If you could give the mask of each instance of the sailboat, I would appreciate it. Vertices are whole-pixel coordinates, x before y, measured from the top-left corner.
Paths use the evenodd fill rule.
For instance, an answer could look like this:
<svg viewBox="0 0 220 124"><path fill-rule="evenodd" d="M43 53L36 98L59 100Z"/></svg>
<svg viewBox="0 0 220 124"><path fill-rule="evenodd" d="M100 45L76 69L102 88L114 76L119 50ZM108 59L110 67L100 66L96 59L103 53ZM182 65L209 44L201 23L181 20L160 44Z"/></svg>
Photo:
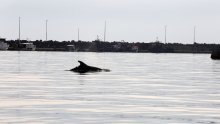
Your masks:
<svg viewBox="0 0 220 124"><path fill-rule="evenodd" d="M21 43L20 40L21 42L21 17L19 17L19 40L18 38L19 41L19 45L18 46L19 48L17 49L24 51L22 50L27 51L35 51L36 50L36 46L31 42L28 42L28 39L25 43Z"/></svg>

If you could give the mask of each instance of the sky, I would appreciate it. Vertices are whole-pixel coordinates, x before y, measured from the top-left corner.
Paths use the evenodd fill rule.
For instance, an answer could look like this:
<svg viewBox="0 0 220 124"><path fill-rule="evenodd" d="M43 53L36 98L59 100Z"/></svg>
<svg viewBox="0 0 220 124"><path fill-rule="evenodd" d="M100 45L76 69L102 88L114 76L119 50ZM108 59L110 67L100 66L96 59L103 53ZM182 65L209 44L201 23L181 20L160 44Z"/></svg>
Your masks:
<svg viewBox="0 0 220 124"><path fill-rule="evenodd" d="M196 28L196 42L201 43L220 43L220 0L0 0L0 37L6 38L10 40L18 39L18 18L21 17L21 39L36 40L45 40L46 24L46 20L48 20L48 40L56 40L61 41L78 40L78 29L79 27L80 40L85 41L92 41L96 39L98 35L101 40L103 40L104 34L104 26L106 20L106 41L119 41L123 40L127 42L154 42L158 38L161 42L165 42L165 26L167 26L167 42L174 43L172 42L185 43L193 43L194 25Z"/></svg>

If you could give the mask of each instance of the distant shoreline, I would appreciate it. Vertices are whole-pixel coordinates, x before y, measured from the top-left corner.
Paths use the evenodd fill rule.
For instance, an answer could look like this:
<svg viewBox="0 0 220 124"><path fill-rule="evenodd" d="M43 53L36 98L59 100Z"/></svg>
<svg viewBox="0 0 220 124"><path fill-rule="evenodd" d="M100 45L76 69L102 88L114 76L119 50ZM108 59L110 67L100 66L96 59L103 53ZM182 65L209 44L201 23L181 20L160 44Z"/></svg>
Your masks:
<svg viewBox="0 0 220 124"><path fill-rule="evenodd" d="M132 53L136 54L141 53L150 53L161 54L165 54L163 53L168 54L211 54L211 50L210 52L199 52L195 53L191 52L156 52L158 53L154 52L98 52L84 51L74 51L60 50L33 50L35 51L27 50L5 50L8 51L23 51L36 52L34 51L39 52L74 52L78 53L76 52L83 53Z"/></svg>
<svg viewBox="0 0 220 124"><path fill-rule="evenodd" d="M212 52L213 50L220 49L220 44L216 44L196 43L191 44L171 43L163 43L159 41L149 43L137 42L130 43L130 42L117 41L111 42L106 42L98 40L92 41L61 41L63 42L56 41L52 41L52 40L48 41L36 40L38 41L16 40L9 40L1 39L1 42L5 42L5 43L9 44L9 46L8 50L11 51L19 51L21 50L19 46L19 44L31 43L32 44L36 47L35 51L61 51L82 52L118 52L133 53L131 52L140 53L208 53L208 54Z"/></svg>

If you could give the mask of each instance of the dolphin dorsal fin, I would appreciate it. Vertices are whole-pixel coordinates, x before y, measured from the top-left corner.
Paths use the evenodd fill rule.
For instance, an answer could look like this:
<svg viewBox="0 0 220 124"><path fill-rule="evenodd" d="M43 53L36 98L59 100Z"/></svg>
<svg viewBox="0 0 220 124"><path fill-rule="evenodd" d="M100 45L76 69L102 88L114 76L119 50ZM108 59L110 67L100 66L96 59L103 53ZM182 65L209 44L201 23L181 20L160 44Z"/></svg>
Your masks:
<svg viewBox="0 0 220 124"><path fill-rule="evenodd" d="M83 63L85 62L79 61L78 61L80 64L80 66L87 66L87 64Z"/></svg>

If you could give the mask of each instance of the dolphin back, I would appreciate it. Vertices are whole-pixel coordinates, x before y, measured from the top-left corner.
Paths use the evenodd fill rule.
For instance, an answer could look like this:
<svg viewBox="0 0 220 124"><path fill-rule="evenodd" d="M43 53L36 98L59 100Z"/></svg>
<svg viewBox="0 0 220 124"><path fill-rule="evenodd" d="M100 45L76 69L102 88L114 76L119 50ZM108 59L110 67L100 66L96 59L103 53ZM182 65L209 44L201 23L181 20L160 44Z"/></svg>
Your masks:
<svg viewBox="0 0 220 124"><path fill-rule="evenodd" d="M81 64L80 65L70 70L71 71L80 73L95 72L102 72L100 71L108 72L111 70L107 69L103 69L96 67L90 66L81 61L77 61Z"/></svg>

